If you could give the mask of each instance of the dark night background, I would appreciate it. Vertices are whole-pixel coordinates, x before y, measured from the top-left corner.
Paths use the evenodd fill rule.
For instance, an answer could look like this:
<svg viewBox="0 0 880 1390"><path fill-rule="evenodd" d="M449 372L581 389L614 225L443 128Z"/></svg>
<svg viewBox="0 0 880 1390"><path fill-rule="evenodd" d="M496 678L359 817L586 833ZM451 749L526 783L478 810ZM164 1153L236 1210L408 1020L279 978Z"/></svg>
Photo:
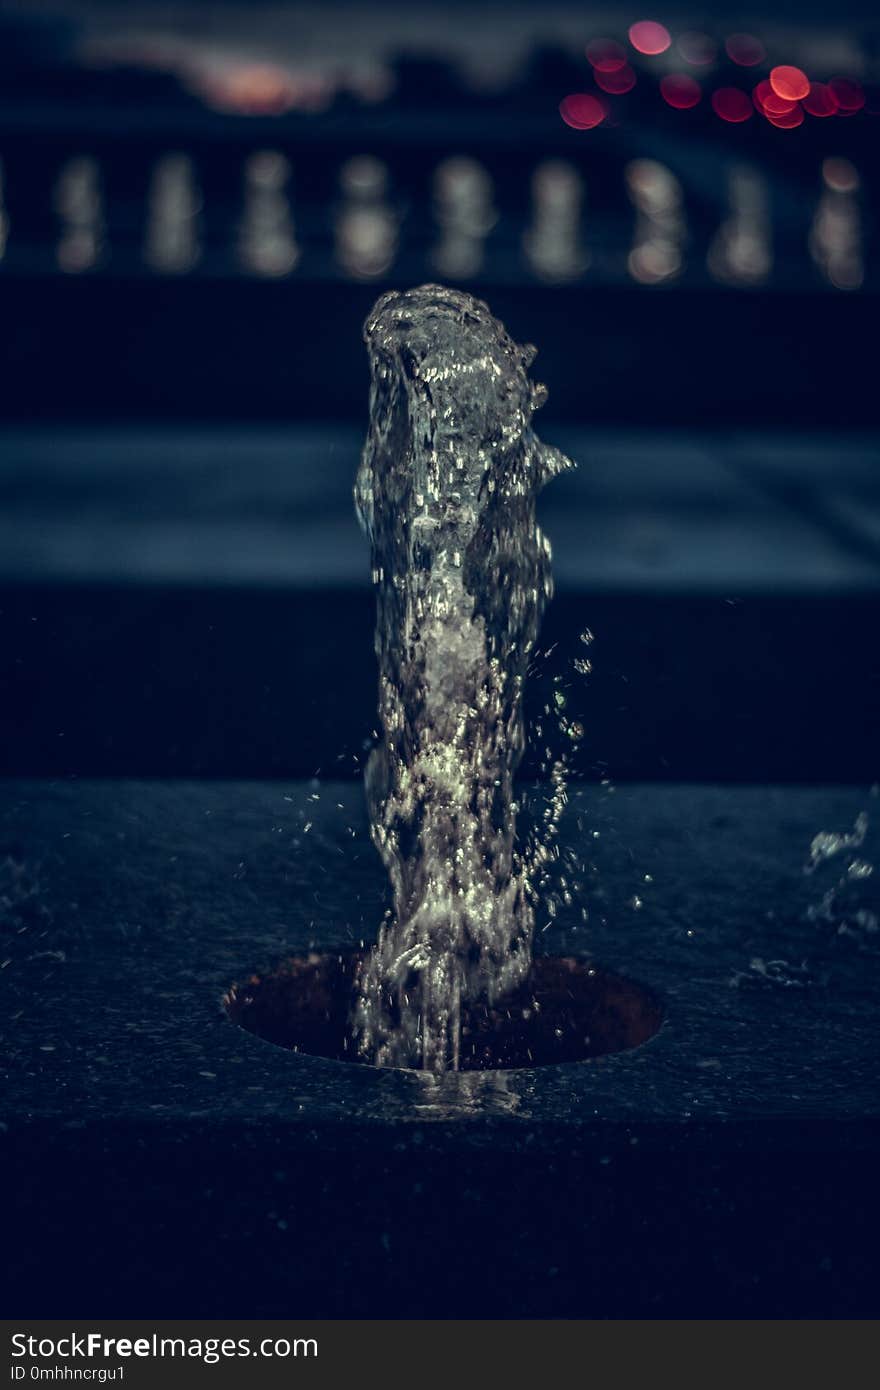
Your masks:
<svg viewBox="0 0 880 1390"><path fill-rule="evenodd" d="M551 389L539 429L578 460L579 473L548 488L541 510L555 549L558 596L545 625L545 647L560 643L543 675L564 669L585 623L594 631L593 674L569 692L587 731L579 772L620 778L869 782L878 774L876 626L880 555L876 414L878 31L869 9L789 6L765 20L730 8L666 16L673 47L654 57L629 51L635 84L626 95L603 95L583 48L599 36L624 40L633 14L571 6L455 6L5 4L0 11L0 157L2 164L0 523L0 760L14 775L301 776L351 773L372 725L374 694L367 554L351 510L350 487L365 426L367 375L359 325L382 289L444 278L484 296L518 339L539 344L537 374ZM858 110L780 130L759 113L730 124L710 104L717 88L751 89L778 62L798 63L821 81L842 76ZM607 118L595 129L571 129L558 108L572 92L604 99ZM702 98L692 110L673 109L658 84L669 72L698 80ZM759 36L767 57L754 67L730 62L723 41L743 30Z"/></svg>

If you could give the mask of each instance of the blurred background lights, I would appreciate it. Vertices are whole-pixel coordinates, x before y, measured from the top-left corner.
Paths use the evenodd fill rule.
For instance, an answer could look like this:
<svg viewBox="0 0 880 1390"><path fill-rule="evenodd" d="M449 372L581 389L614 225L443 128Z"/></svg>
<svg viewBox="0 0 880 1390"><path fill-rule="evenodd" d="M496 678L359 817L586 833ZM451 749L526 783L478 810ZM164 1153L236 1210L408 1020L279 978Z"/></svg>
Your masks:
<svg viewBox="0 0 880 1390"><path fill-rule="evenodd" d="M757 285L766 279L772 267L771 227L768 206L768 192L764 181L758 172L746 166L736 166L730 171L728 182L729 215L723 222L711 244L707 259L708 270L717 280L734 285Z"/></svg>
<svg viewBox="0 0 880 1390"><path fill-rule="evenodd" d="M716 90L712 95L711 101L713 109L720 118L731 123L742 123L749 119L753 113L752 102L747 94L738 88L726 87Z"/></svg>
<svg viewBox="0 0 880 1390"><path fill-rule="evenodd" d="M547 160L538 165L532 176L533 217L523 239L525 252L536 274L545 281L560 283L575 279L585 270L589 262L589 252L582 242L580 225L584 191L581 175L571 164L560 160Z"/></svg>
<svg viewBox="0 0 880 1390"><path fill-rule="evenodd" d="M860 182L858 171L850 161L841 157L828 157L822 163L822 191L810 231L809 246L814 261L822 274L835 289L854 291L860 288L864 280L861 214L858 197Z"/></svg>
<svg viewBox="0 0 880 1390"><path fill-rule="evenodd" d="M787 115L796 108L797 102L781 97L773 88L768 79L762 79L753 90L753 101L759 112L766 117Z"/></svg>
<svg viewBox="0 0 880 1390"><path fill-rule="evenodd" d="M560 104L559 110L564 122L575 130L587 130L598 126L605 119L606 109L600 98L588 93L574 93L566 96Z"/></svg>
<svg viewBox="0 0 880 1390"><path fill-rule="evenodd" d="M486 240L498 220L492 176L481 162L466 156L453 156L439 163L434 175L433 204L435 217L440 229L440 236L431 253L431 261L440 274L455 279L467 279L477 274L483 266Z"/></svg>
<svg viewBox="0 0 880 1390"><path fill-rule="evenodd" d="M809 93L803 100L803 107L810 115L820 118L832 116L838 112L838 103L830 87L826 83L812 82Z"/></svg>
<svg viewBox="0 0 880 1390"><path fill-rule="evenodd" d="M197 218L203 206L192 159L185 153L177 152L161 156L153 170L148 197L147 225L144 258L152 269L165 274L181 274L191 270L200 257L201 248Z"/></svg>
<svg viewBox="0 0 880 1390"><path fill-rule="evenodd" d="M822 175L824 183L831 191L838 193L853 193L859 188L859 175L854 165L848 159L840 157L828 157L822 163Z"/></svg>
<svg viewBox="0 0 880 1390"><path fill-rule="evenodd" d="M291 167L285 156L276 150L256 151L247 158L244 171L244 208L239 236L239 252L243 265L253 273L266 276L282 276L288 274L296 263L298 255L287 191Z"/></svg>
<svg viewBox="0 0 880 1390"><path fill-rule="evenodd" d="M766 51L762 42L754 36L746 33L736 33L727 37L725 41L725 50L731 61L740 66L755 66L763 62L766 56Z"/></svg>
<svg viewBox="0 0 880 1390"><path fill-rule="evenodd" d="M57 249L58 266L65 272L81 272L92 268L97 262L101 253L103 234L103 216L98 163L92 157L82 156L69 159L60 172L55 192L55 208L61 224L61 233Z"/></svg>
<svg viewBox="0 0 880 1390"><path fill-rule="evenodd" d="M631 44L637 51L645 55L652 56L665 52L671 46L671 37L667 29L658 22L650 20L644 20L635 23L630 27L628 33Z"/></svg>
<svg viewBox="0 0 880 1390"><path fill-rule="evenodd" d="M630 91L636 84L636 76L633 70L628 64L625 64L617 70L607 72L599 70L594 71L594 79L596 83L604 92L614 95L621 95Z"/></svg>
<svg viewBox="0 0 880 1390"><path fill-rule="evenodd" d="M773 127L783 129L792 129L801 125L805 119L803 108L799 105L795 105L790 111L779 114L773 114L765 111L765 117Z"/></svg>
<svg viewBox="0 0 880 1390"><path fill-rule="evenodd" d="M676 46L678 52L682 59L693 66L705 66L714 62L717 55L717 44L710 35L697 31L687 31L677 39Z"/></svg>
<svg viewBox="0 0 880 1390"><path fill-rule="evenodd" d="M701 89L699 83L692 77L687 74L679 73L666 74L661 80L660 85L661 95L668 105L679 110L691 109L697 105L701 98Z"/></svg>
<svg viewBox="0 0 880 1390"><path fill-rule="evenodd" d="M217 109L249 116L268 116L284 114L299 104L300 93L292 77L280 67L266 63L245 63L218 70L207 75L201 84L203 94L208 103Z"/></svg>
<svg viewBox="0 0 880 1390"><path fill-rule="evenodd" d="M672 171L658 161L647 159L630 161L625 170L625 181L628 194L637 214L633 247L626 263L632 277L643 284L658 284L676 277L683 268L683 247L686 233L681 186Z"/></svg>
<svg viewBox="0 0 880 1390"><path fill-rule="evenodd" d="M833 77L828 84L831 93L837 103L839 114L844 115L854 114L865 106L865 96L864 91L860 83L853 79L842 77Z"/></svg>
<svg viewBox="0 0 880 1390"><path fill-rule="evenodd" d="M595 71L605 73L614 72L624 67L627 61L625 51L620 43L610 39L601 38L593 40L587 44L585 52L588 60Z"/></svg>
<svg viewBox="0 0 880 1390"><path fill-rule="evenodd" d="M774 92L781 98L793 102L801 100L809 94L810 84L806 75L800 68L790 65L782 65L772 68L769 77L769 82Z"/></svg>
<svg viewBox="0 0 880 1390"><path fill-rule="evenodd" d="M385 162L370 156L357 156L345 162L340 171L339 181L344 200L336 215L335 226L337 260L344 270L355 279L371 279L383 274L393 262L397 240L397 215L388 200L389 172Z"/></svg>

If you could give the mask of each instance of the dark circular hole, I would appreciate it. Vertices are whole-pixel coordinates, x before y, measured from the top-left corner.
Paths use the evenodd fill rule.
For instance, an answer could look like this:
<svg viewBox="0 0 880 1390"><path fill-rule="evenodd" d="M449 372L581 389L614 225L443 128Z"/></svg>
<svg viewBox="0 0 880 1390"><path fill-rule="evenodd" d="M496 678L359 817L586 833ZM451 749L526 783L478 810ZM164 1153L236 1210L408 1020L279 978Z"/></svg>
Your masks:
<svg viewBox="0 0 880 1390"><path fill-rule="evenodd" d="M470 1071L532 1067L583 1060L636 1047L654 1035L662 1022L662 1010L656 996L646 987L575 957L537 957L524 984L491 1008L484 1002L467 1007L462 1020L461 1069ZM349 1036L349 1021L361 953L327 954L287 958L272 972L232 986L224 1001L229 1018L242 1028L287 1050L364 1065Z"/></svg>

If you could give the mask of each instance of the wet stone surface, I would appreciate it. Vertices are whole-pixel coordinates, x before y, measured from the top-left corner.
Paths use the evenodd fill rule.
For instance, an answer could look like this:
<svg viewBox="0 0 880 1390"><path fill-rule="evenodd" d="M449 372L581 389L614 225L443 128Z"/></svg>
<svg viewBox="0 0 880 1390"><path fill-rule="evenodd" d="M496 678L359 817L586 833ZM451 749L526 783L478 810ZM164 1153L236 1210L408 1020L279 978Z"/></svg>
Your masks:
<svg viewBox="0 0 880 1390"><path fill-rule="evenodd" d="M369 841L359 784L76 783L5 783L3 829L3 1052L9 1066L7 1111L37 1115L177 1113L209 1103L232 1115L278 1114L295 1121L291 1093L311 1114L354 1113L362 1120L413 1119L408 1105L436 1088L428 1078L285 1056L230 1026L220 1001L230 984L302 950L350 950L373 938L386 903L382 867ZM590 1117L680 1119L693 1115L860 1115L876 1109L873 1071L865 1054L866 1032L880 998L880 936L808 917L844 865L829 864L828 882L802 873L818 831L848 831L873 800L858 789L731 789L668 787L573 788L560 841L577 844L587 869L586 924L576 909L538 927L539 953L582 955L652 986L664 1000L666 1018L660 1033L644 1049L540 1076L540 1095L528 1070L506 1082L504 1114L583 1125ZM738 980L757 957L825 981L766 1003Z"/></svg>
<svg viewBox="0 0 880 1390"><path fill-rule="evenodd" d="M481 1243L494 1242L496 1272L479 1309L499 1316L865 1313L873 1299L870 1263L877 1235L876 1015L880 999L877 932L870 927L875 878L838 857L803 874L817 832L849 833L863 810L871 822L857 860L873 863L874 801L859 789L736 789L693 786L574 788L560 836L585 862L587 923L576 909L537 924L538 953L583 957L656 990L665 1012L661 1030L640 1047L576 1063L439 1076L359 1066L288 1052L230 1023L221 1002L230 985L308 951L348 952L373 936L385 905L382 867L370 843L358 784L6 782L1 833L3 1145L18 1298L41 1287L47 1316L68 1309L71 1287L87 1308L138 1304L146 1315L281 1315L295 1307L313 1315L376 1314L390 1299L401 1316L465 1314L461 1281L479 1277ZM348 1213L344 1250L325 1243L341 1202Z"/></svg>

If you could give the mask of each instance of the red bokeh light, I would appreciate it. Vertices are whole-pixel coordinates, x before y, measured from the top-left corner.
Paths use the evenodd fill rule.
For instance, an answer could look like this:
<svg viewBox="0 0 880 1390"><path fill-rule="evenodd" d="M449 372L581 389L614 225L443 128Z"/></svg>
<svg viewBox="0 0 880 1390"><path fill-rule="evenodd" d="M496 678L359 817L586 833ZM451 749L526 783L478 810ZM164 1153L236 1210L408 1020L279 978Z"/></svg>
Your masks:
<svg viewBox="0 0 880 1390"><path fill-rule="evenodd" d="M676 45L679 53L683 60L694 66L704 66L713 62L717 54L717 43L707 34L695 31L683 33L678 39Z"/></svg>
<svg viewBox="0 0 880 1390"><path fill-rule="evenodd" d="M631 44L639 52L645 55L653 56L664 52L671 46L671 37L666 27L655 21L646 20L637 22L630 27L628 33Z"/></svg>
<svg viewBox="0 0 880 1390"><path fill-rule="evenodd" d="M822 118L834 115L838 110L838 102L831 88L826 84L815 82L810 85L810 91L803 101L803 107L812 116Z"/></svg>
<svg viewBox="0 0 880 1390"><path fill-rule="evenodd" d="M741 123L749 119L753 113L753 107L751 101L746 93L737 88L726 87L718 89L713 93L711 98L713 110L721 119L733 123Z"/></svg>
<svg viewBox="0 0 880 1390"><path fill-rule="evenodd" d="M595 71L605 73L614 72L626 66L626 54L621 44L611 39L598 38L587 44L585 51L588 60Z"/></svg>
<svg viewBox="0 0 880 1390"><path fill-rule="evenodd" d="M765 111L765 116L769 123L780 129L792 129L801 125L804 120L804 112L802 107L796 103L789 112L776 115Z"/></svg>
<svg viewBox="0 0 880 1390"><path fill-rule="evenodd" d="M865 96L864 91L860 83L854 79L835 77L830 80L828 86L838 106L840 115L851 115L862 109L865 104Z"/></svg>
<svg viewBox="0 0 880 1390"><path fill-rule="evenodd" d="M784 99L777 94L767 79L762 79L753 90L753 100L756 107L762 115L775 117L789 114L795 107L797 103L790 100Z"/></svg>
<svg viewBox="0 0 880 1390"><path fill-rule="evenodd" d="M573 129L584 130L595 128L604 120L606 113L605 104L597 97L588 93L576 93L566 96L560 104L559 110L564 122Z"/></svg>
<svg viewBox="0 0 880 1390"><path fill-rule="evenodd" d="M622 68L612 71L594 71L594 79L599 87L608 94L619 95L629 92L636 85L636 76L633 70L627 63Z"/></svg>
<svg viewBox="0 0 880 1390"><path fill-rule="evenodd" d="M778 97L789 102L800 101L810 93L810 83L804 72L795 66L787 65L781 65L773 68L770 73L769 78L770 85Z"/></svg>
<svg viewBox="0 0 880 1390"><path fill-rule="evenodd" d="M698 104L702 95L699 83L692 77L686 74L674 73L663 77L660 83L660 90L664 100L672 107L679 110L691 109Z"/></svg>
<svg viewBox="0 0 880 1390"><path fill-rule="evenodd" d="M766 50L760 40L750 34L738 33L729 36L725 41L725 50L731 61L741 66L754 66L760 64L766 56Z"/></svg>

